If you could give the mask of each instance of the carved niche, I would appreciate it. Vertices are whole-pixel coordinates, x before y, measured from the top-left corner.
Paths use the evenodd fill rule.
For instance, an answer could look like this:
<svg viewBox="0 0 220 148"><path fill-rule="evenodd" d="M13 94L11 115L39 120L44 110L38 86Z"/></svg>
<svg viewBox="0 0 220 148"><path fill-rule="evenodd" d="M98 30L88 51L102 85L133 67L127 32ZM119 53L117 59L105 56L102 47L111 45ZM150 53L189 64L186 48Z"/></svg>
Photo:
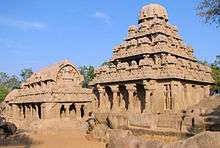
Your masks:
<svg viewBox="0 0 220 148"><path fill-rule="evenodd" d="M74 67L70 65L65 65L67 66L62 67L59 71L57 75L57 82L59 83L73 85L78 85L82 82L82 78L78 72Z"/></svg>

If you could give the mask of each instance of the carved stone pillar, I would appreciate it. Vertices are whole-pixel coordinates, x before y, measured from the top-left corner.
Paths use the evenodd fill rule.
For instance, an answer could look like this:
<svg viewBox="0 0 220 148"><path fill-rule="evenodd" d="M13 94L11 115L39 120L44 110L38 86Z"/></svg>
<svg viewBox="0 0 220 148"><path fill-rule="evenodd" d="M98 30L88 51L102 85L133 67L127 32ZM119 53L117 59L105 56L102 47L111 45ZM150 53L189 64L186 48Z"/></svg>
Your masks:
<svg viewBox="0 0 220 148"><path fill-rule="evenodd" d="M71 103L66 103L64 104L65 112L65 117L68 118L70 117L69 110Z"/></svg>
<svg viewBox="0 0 220 148"><path fill-rule="evenodd" d="M112 85L114 86L110 86L113 93L113 103L112 110L115 111L119 111L120 110L119 101L119 86L117 85Z"/></svg>
<svg viewBox="0 0 220 148"><path fill-rule="evenodd" d="M175 107L176 103L177 95L178 92L177 91L178 83L173 81L171 81L171 98L170 99L171 103L170 101L171 107L170 109L175 110L176 106Z"/></svg>
<svg viewBox="0 0 220 148"><path fill-rule="evenodd" d="M135 101L135 96L134 96L137 90L136 89L136 84L126 84L126 88L128 92L129 96L128 97L128 103L129 101L128 108L129 113L130 112L134 112L135 108L134 109Z"/></svg>
<svg viewBox="0 0 220 148"><path fill-rule="evenodd" d="M13 118L18 119L19 119L19 109L17 105L16 104L12 104L12 108Z"/></svg>
<svg viewBox="0 0 220 148"><path fill-rule="evenodd" d="M120 104L119 105L121 110L125 111L126 109L126 104L124 100L123 101L123 96L121 92L119 98L120 96L119 101Z"/></svg>
<svg viewBox="0 0 220 148"><path fill-rule="evenodd" d="M42 119L46 119L47 118L46 111L46 104L44 103L40 105L41 111L41 117Z"/></svg>
<svg viewBox="0 0 220 148"><path fill-rule="evenodd" d="M32 109L31 105L28 105L29 115L29 119L32 120Z"/></svg>
<svg viewBox="0 0 220 148"><path fill-rule="evenodd" d="M106 96L105 87L103 86L98 85L98 88L97 86L100 96L99 100L100 98L99 102L100 100L99 105L99 109L102 110L110 109L110 105L109 101L108 101Z"/></svg>
<svg viewBox="0 0 220 148"><path fill-rule="evenodd" d="M30 117L31 121L33 119L33 115L34 109L33 111L32 105L29 105L30 111Z"/></svg>
<svg viewBox="0 0 220 148"><path fill-rule="evenodd" d="M184 88L185 86L185 103L186 101L185 105L186 104L185 108L186 108L191 105L192 105L191 95L192 89L191 84L185 84Z"/></svg>
<svg viewBox="0 0 220 148"><path fill-rule="evenodd" d="M38 107L35 103L33 106L33 112L34 110L33 115L34 117L33 118L37 120L38 118L39 120L38 111Z"/></svg>
<svg viewBox="0 0 220 148"><path fill-rule="evenodd" d="M81 104L76 103L75 105L76 111L76 118L79 119L81 118Z"/></svg>
<svg viewBox="0 0 220 148"><path fill-rule="evenodd" d="M22 108L22 106L20 105L16 106L18 107L18 117L19 119L23 119Z"/></svg>
<svg viewBox="0 0 220 148"><path fill-rule="evenodd" d="M82 118L87 118L89 114L89 111L88 104L84 104L84 109L83 107L84 111L84 117Z"/></svg>
<svg viewBox="0 0 220 148"><path fill-rule="evenodd" d="M30 105L31 111L31 119L35 119L35 115L36 113L34 108L34 104L32 105Z"/></svg>
<svg viewBox="0 0 220 148"><path fill-rule="evenodd" d="M151 92L150 86L148 82L144 81L145 96L145 107L144 112L149 112L150 110L151 104L151 100L150 96Z"/></svg>
<svg viewBox="0 0 220 148"><path fill-rule="evenodd" d="M25 105L25 109L26 119L29 120L30 118L30 109L29 105Z"/></svg>
<svg viewBox="0 0 220 148"><path fill-rule="evenodd" d="M155 89L155 85L154 87L155 82L156 81L152 80L147 81L149 80L145 80L143 81L145 92L145 108L143 112L151 112L152 106L151 94L152 94Z"/></svg>

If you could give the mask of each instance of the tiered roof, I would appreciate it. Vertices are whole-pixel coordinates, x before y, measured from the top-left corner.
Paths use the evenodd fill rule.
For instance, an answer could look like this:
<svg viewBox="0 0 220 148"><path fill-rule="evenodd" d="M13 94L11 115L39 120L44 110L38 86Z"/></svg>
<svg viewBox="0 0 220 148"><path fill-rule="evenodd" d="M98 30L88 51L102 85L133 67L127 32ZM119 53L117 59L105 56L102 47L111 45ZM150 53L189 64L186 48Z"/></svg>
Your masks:
<svg viewBox="0 0 220 148"><path fill-rule="evenodd" d="M131 25L128 30L128 34L124 41L113 49L113 54L112 58L109 63L110 66L105 65L101 67L96 70L96 77L91 84L101 83L105 83L123 81L145 79L162 79L171 78L188 80L193 81L199 81L209 83L213 83L213 80L211 76L211 70L208 66L199 64L196 59L193 55L193 49L190 47L185 45L183 41L178 32L177 27L169 24L168 21L168 15L166 9L162 6L158 4L150 4L143 7L142 8L139 15L138 25ZM149 69L146 72L146 67Z"/></svg>
<svg viewBox="0 0 220 148"><path fill-rule="evenodd" d="M51 65L46 68L44 68L33 74L27 81L23 83L21 89L15 90L10 93L6 98L5 101L13 103L20 103L41 102L79 102L92 101L92 97L87 97L92 95L92 91L90 89L82 88L82 85L83 77L79 72L75 66L73 64L66 60L65 60L52 65Z"/></svg>

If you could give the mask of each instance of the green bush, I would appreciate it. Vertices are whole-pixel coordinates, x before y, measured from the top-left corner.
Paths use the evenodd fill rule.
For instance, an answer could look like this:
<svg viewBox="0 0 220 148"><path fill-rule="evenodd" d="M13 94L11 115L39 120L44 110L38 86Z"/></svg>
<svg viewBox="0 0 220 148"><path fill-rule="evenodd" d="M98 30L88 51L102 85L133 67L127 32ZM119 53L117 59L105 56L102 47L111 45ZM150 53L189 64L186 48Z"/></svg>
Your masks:
<svg viewBox="0 0 220 148"><path fill-rule="evenodd" d="M2 102L5 98L9 92L9 90L5 87L0 85L0 102Z"/></svg>

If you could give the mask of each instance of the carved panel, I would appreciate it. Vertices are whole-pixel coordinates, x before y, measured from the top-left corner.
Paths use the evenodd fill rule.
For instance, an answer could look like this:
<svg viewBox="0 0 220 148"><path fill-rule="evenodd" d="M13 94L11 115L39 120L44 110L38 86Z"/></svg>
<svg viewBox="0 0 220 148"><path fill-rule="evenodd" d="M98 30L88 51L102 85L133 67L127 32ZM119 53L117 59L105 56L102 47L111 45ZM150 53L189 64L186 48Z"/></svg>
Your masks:
<svg viewBox="0 0 220 148"><path fill-rule="evenodd" d="M60 69L60 70L57 75L57 82L60 83L64 83L79 85L81 82L82 81L80 76L76 69L72 66L70 65L68 65L64 67Z"/></svg>

